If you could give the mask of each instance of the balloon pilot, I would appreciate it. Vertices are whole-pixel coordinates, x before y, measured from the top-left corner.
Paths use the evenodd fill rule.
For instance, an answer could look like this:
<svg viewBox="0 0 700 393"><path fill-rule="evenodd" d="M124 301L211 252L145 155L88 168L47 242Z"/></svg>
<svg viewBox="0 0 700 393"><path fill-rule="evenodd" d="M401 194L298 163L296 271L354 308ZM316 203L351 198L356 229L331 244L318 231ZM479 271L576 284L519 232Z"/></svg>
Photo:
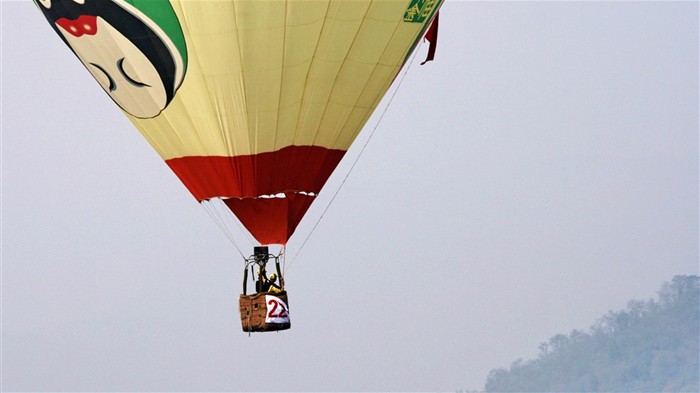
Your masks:
<svg viewBox="0 0 700 393"><path fill-rule="evenodd" d="M256 289L257 293L264 292L278 293L282 291L281 287L275 283L277 278L276 273L272 273L268 278L264 267L258 269L258 279L256 282Z"/></svg>
<svg viewBox="0 0 700 393"><path fill-rule="evenodd" d="M265 332L285 330L291 327L289 312L289 304L280 267L280 258L282 254L276 255L270 254L267 246L259 246L254 248L254 254L245 259L245 263L243 283L243 292L239 299L239 306L242 328L244 332ZM248 295L247 290L248 273L255 282L255 293ZM268 275L266 270L268 262L274 261L276 272Z"/></svg>
<svg viewBox="0 0 700 393"><path fill-rule="evenodd" d="M246 266L244 271L243 294L245 295L247 291L248 268L250 265L250 274L255 280L255 288L257 293L280 293L284 291L284 278L282 277L279 260L279 257L269 253L268 246L255 246L253 255L246 259ZM277 273L267 274L267 264L273 257ZM257 279L255 279L254 270L254 266L257 266ZM276 282L279 276L279 283Z"/></svg>

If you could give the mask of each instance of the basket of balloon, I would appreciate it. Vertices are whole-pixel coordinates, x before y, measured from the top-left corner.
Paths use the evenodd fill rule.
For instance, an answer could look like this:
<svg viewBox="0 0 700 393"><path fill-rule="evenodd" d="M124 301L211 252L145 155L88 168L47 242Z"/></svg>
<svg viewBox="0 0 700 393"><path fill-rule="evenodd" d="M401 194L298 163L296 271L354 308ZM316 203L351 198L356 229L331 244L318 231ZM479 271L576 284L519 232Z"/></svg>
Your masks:
<svg viewBox="0 0 700 393"><path fill-rule="evenodd" d="M241 294L239 304L242 328L244 332L261 332L285 330L291 328L287 295L286 291L276 293L268 292L264 292L248 295Z"/></svg>

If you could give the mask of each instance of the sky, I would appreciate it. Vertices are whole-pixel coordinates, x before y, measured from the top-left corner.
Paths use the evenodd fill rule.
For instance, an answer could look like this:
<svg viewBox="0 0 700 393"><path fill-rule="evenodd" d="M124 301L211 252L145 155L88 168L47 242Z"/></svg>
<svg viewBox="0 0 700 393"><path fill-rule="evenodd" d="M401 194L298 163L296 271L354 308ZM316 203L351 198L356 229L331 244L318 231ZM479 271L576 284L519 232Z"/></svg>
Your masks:
<svg viewBox="0 0 700 393"><path fill-rule="evenodd" d="M679 274L699 274L699 2L474 2L447 0L442 10L436 61L419 66L428 46L422 46L390 103L385 99L303 221L287 249L286 274L292 328L285 332L247 335L241 331L238 306L243 266L241 254L68 50L29 1L2 0L2 391L442 391L483 388L489 370L536 357L538 345L557 333L584 330L610 310L622 310L629 300L654 298L661 284ZM247 255L252 243L238 242Z"/></svg>

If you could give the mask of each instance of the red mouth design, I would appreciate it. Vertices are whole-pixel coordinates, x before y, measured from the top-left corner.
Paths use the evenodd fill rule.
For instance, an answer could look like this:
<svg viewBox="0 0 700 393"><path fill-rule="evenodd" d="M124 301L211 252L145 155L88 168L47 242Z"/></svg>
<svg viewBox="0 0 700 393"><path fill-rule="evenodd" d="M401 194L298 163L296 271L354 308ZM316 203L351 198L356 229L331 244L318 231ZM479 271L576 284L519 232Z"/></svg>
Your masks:
<svg viewBox="0 0 700 393"><path fill-rule="evenodd" d="M70 20L65 18L61 18L56 21L56 24L60 26L62 29L76 37L79 37L85 34L88 35L94 35L97 33L96 16L92 15L82 15L74 20Z"/></svg>

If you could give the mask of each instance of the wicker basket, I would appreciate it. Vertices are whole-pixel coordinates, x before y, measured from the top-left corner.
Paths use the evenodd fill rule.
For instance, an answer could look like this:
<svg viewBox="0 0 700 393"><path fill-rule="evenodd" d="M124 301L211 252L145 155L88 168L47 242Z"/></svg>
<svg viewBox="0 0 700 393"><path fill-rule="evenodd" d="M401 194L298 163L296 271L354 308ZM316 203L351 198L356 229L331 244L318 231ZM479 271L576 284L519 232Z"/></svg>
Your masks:
<svg viewBox="0 0 700 393"><path fill-rule="evenodd" d="M248 332L257 332L276 331L289 329L291 325L288 313L288 302L286 290L278 293L264 292L251 295L240 295L239 306L243 331ZM272 322L271 320L277 321L286 320L286 322Z"/></svg>

